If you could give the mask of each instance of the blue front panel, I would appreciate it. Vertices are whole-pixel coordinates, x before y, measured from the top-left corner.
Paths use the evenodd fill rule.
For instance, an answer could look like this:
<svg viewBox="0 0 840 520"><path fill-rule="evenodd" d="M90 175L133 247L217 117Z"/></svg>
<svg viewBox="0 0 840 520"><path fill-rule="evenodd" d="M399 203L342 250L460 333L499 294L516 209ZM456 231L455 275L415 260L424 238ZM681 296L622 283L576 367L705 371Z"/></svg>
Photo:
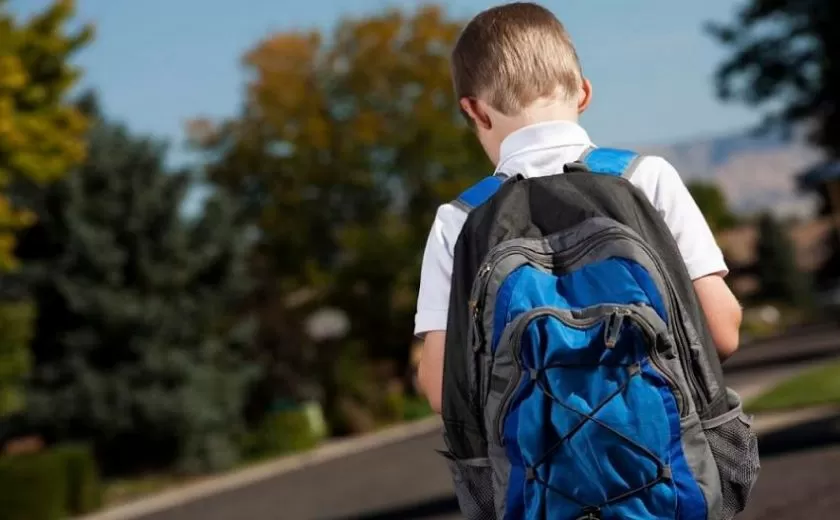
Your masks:
<svg viewBox="0 0 840 520"><path fill-rule="evenodd" d="M628 379L629 373L623 365L642 362L642 374L633 377L625 391L598 411L596 417L646 448L670 467L674 478L602 510L603 519L700 519L706 516L705 502L682 453L678 407L667 383L648 363L644 339L636 329L626 326L615 349L604 348L602 323L587 330L575 329L550 316L532 320L523 337L520 360L524 367L538 368L561 364L564 368L547 368L545 379L553 395L576 410L589 414ZM501 287L496 300L493 348L497 348L502 328L518 315L534 308L548 306L564 309L577 309L605 303L651 305L666 320L665 306L649 275L640 265L620 258L592 264L560 278L525 265L512 273ZM525 479L525 468L533 465L559 438L584 420L582 416L556 403L525 377L503 422L505 445L512 466L507 499L506 520L578 518L582 505L548 489L541 483ZM632 444L592 421L585 421L583 427L536 469L539 479L574 496L581 503L596 504L656 479L657 464Z"/></svg>

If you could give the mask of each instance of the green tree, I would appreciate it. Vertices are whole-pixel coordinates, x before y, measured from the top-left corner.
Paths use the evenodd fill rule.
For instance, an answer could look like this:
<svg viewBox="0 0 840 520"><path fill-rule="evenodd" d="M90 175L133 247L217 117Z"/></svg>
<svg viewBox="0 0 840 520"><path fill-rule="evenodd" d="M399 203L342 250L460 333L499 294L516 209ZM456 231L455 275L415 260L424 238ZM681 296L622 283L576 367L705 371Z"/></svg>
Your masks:
<svg viewBox="0 0 840 520"><path fill-rule="evenodd" d="M840 32L836 30L840 19L840 4L834 0L747 0L730 23L710 25L709 30L713 37L731 51L731 55L717 70L717 84L720 97L763 109L766 115L765 128L784 127L794 123L806 123L811 130L811 140L834 158L840 157ZM829 239L829 258L816 274L817 286L826 287L836 282L840 273L840 231L836 230ZM822 192L823 201L828 197Z"/></svg>
<svg viewBox="0 0 840 520"><path fill-rule="evenodd" d="M708 28L713 37L731 51L731 55L717 70L718 92L723 99L739 101L765 110L768 124L786 124L805 121L814 123L813 140L834 156L840 156L840 34L836 29L840 16L840 4L832 0L749 0L742 6L732 23L713 24Z"/></svg>
<svg viewBox="0 0 840 520"><path fill-rule="evenodd" d="M255 369L244 359L250 336L247 321L235 319L239 304L250 287L246 271L247 235L236 223L233 203L218 192L199 219L187 222L180 212L190 180L186 172L169 172L164 166L165 146L151 139L132 135L123 127L100 120L90 132L89 156L79 169L47 190L38 201L39 222L21 236L18 251L40 312L32 345L34 362L27 417L51 440L91 439L107 472L166 466L174 462L189 472L227 467L238 457L235 439L240 430L244 395Z"/></svg>
<svg viewBox="0 0 840 520"><path fill-rule="evenodd" d="M716 184L710 182L696 181L687 184L688 189L707 221L714 234L730 228L737 224L737 219L734 214L730 209L723 191Z"/></svg>
<svg viewBox="0 0 840 520"><path fill-rule="evenodd" d="M809 281L797 264L794 246L786 231L771 214L765 214L760 217L758 225L759 236L756 252L757 263L756 267L763 299L797 305L807 305L810 301L810 290Z"/></svg>
<svg viewBox="0 0 840 520"><path fill-rule="evenodd" d="M10 14L6 0L0 0L0 272L15 267L14 252L15 231L33 223L34 215L10 196L14 192L36 188L61 177L85 157L85 118L66 97L78 79L79 71L69 61L89 40L92 33L90 26L71 33L66 27L74 15L74 1L59 0L24 23Z"/></svg>
<svg viewBox="0 0 840 520"><path fill-rule="evenodd" d="M288 362L295 369L277 369L275 373L315 374L328 402L332 393L351 394L328 387L346 388L347 373L362 373L367 359L394 359L394 373L402 374L408 360L422 250L437 206L455 196L459 190L492 170L473 135L460 118L449 75L448 53L461 28L460 22L446 18L439 7L423 7L411 13L392 11L364 19L344 19L332 33L283 33L270 36L245 55L245 63L250 81L240 117L217 124L199 120L192 123L191 134L211 160L207 176L212 182L234 192L248 209L258 232L259 285L267 291L263 304L272 318L262 323L262 344L267 357L281 365ZM323 305L344 311L351 327L341 340L317 342L300 334L302 320ZM335 373L336 348L345 356L340 374Z"/></svg>

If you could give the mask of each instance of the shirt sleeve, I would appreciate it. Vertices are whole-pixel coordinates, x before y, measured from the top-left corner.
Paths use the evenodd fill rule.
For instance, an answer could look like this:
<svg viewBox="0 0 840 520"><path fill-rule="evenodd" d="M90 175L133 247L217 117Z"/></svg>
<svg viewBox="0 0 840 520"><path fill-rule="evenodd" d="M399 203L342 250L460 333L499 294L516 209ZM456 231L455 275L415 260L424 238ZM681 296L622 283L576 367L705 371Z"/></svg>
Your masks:
<svg viewBox="0 0 840 520"><path fill-rule="evenodd" d="M713 274L725 276L729 273L721 250L705 218L675 168L663 158L653 157L644 160L649 163L638 169L640 188L647 193L653 204L668 226L677 244L691 279L695 280Z"/></svg>
<svg viewBox="0 0 840 520"><path fill-rule="evenodd" d="M448 222L453 218L450 214L454 208L443 206L438 211L428 237L423 257L422 263L414 333L419 337L430 331L446 331L450 291L454 251L454 244L450 237L452 224Z"/></svg>

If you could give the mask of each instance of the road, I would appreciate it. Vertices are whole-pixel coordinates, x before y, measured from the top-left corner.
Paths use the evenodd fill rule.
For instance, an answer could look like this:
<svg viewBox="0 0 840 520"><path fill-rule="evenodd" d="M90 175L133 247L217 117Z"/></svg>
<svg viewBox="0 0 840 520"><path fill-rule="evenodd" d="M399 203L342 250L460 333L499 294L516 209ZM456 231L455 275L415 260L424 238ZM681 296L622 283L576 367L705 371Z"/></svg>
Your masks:
<svg viewBox="0 0 840 520"><path fill-rule="evenodd" d="M444 520L460 518L451 490L450 478L443 460L433 452L443 445L438 434L429 434L276 477L145 517L145 520ZM762 439L762 473L749 508L739 519L754 520L769 518L784 520L833 517L840 506L840 470L840 418L777 433ZM797 338L744 349L727 367L729 385L757 389L761 381L782 379L801 368L839 354L838 330L809 331ZM800 352L812 352L803 357Z"/></svg>

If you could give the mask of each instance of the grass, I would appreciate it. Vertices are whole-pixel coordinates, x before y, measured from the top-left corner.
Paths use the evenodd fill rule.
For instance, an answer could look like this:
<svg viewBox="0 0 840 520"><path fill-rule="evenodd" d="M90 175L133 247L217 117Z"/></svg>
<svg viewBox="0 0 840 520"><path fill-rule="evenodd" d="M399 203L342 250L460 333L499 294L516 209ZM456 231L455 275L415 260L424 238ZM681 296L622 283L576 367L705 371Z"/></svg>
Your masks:
<svg viewBox="0 0 840 520"><path fill-rule="evenodd" d="M834 362L808 371L785 381L748 403L746 408L751 413L797 409L836 404L840 407L840 362Z"/></svg>
<svg viewBox="0 0 840 520"><path fill-rule="evenodd" d="M162 474L157 474L140 477L121 479L105 482L105 486L103 500L103 507L110 507L122 504L146 496L170 489L176 486L184 484L196 480L181 476Z"/></svg>

